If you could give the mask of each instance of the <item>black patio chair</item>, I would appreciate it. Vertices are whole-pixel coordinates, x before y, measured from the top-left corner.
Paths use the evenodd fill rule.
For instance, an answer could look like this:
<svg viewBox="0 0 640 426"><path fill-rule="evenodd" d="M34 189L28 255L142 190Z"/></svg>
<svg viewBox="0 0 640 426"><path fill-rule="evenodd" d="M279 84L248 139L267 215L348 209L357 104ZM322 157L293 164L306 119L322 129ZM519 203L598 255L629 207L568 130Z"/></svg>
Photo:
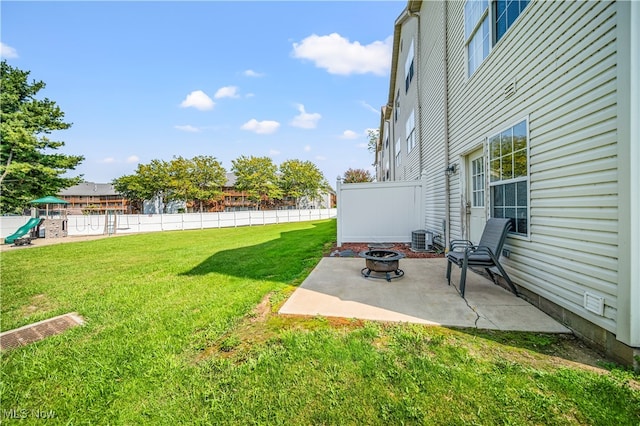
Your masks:
<svg viewBox="0 0 640 426"><path fill-rule="evenodd" d="M497 284L496 279L490 268L495 266L506 281L516 296L518 296L517 289L500 263L499 260L506 237L511 225L510 219L502 218L492 218L487 221L478 245L473 245L473 243L467 240L451 240L450 245L450 250L447 254L447 270L446 275L449 286L451 279L451 265L454 264L461 268L460 285L459 291L462 297L464 297L465 291L465 285L467 268L477 266L484 268L495 284Z"/></svg>

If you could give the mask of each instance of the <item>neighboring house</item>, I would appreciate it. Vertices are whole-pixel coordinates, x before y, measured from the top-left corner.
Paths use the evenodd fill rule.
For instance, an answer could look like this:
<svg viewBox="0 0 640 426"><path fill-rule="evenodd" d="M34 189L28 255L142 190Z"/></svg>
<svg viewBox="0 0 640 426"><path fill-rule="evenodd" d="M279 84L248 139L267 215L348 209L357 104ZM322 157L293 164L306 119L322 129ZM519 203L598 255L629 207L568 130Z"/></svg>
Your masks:
<svg viewBox="0 0 640 426"><path fill-rule="evenodd" d="M527 299L574 330L577 334L626 363L638 363L640 352L640 181L639 101L640 1L567 2L525 1L410 1L396 21L388 104L383 108L376 161L377 181L425 179L425 227L448 240L461 237L477 242L488 217L511 217L514 226L507 240L502 262Z"/></svg>
<svg viewBox="0 0 640 426"><path fill-rule="evenodd" d="M79 184L68 188L61 191L57 196L69 202L65 208L68 214L105 214L107 211L119 214L127 212L127 200L122 196L116 192L112 184L87 182L83 182Z"/></svg>

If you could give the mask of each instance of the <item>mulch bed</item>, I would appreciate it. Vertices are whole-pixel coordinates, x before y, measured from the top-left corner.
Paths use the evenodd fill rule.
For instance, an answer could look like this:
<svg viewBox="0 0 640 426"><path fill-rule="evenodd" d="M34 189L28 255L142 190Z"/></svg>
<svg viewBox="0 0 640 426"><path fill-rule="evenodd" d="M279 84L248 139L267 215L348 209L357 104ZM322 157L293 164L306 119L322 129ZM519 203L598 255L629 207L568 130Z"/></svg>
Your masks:
<svg viewBox="0 0 640 426"><path fill-rule="evenodd" d="M374 248L382 248L397 251L405 254L406 258L440 258L444 257L444 253L432 252L415 252L411 250L411 245L407 243L391 243L385 244L363 243L343 243L341 247L333 246L329 253L326 254L327 257L358 257L359 253L361 252L370 250Z"/></svg>

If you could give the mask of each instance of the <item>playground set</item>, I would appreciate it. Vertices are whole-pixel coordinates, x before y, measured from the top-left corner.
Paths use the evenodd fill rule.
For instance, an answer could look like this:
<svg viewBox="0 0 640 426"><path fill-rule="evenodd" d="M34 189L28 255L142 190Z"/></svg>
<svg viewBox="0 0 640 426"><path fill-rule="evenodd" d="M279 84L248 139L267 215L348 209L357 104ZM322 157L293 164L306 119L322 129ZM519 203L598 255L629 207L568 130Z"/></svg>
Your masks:
<svg viewBox="0 0 640 426"><path fill-rule="evenodd" d="M15 232L4 239L5 244L12 244L16 246L27 245L31 244L32 239L39 238L59 238L67 236L67 222L66 211L60 208L54 209L49 208L50 205L63 205L68 203L67 201L51 196L30 201L32 205L46 206L44 210L36 208L32 208L32 217L23 225L18 228Z"/></svg>

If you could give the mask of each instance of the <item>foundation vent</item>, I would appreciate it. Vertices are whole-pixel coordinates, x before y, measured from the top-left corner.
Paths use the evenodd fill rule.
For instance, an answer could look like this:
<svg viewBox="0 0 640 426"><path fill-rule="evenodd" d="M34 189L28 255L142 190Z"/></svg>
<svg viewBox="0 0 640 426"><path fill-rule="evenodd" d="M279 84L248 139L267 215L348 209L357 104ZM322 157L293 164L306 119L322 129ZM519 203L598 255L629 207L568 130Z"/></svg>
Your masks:
<svg viewBox="0 0 640 426"><path fill-rule="evenodd" d="M585 291L584 296L584 308L591 312L601 316L605 315L604 314L604 298Z"/></svg>

